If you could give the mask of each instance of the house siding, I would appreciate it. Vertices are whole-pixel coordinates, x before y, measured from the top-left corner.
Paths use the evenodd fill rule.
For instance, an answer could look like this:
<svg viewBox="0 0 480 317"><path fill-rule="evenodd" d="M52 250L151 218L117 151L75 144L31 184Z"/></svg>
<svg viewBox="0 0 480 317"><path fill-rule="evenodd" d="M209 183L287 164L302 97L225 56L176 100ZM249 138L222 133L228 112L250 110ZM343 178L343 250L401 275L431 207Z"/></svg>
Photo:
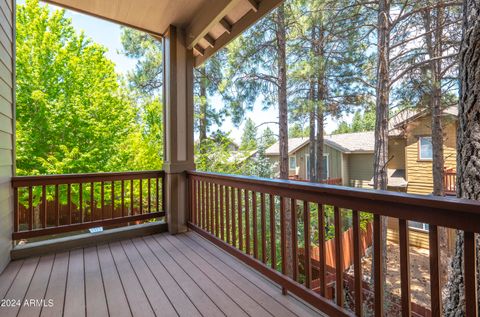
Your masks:
<svg viewBox="0 0 480 317"><path fill-rule="evenodd" d="M350 181L349 186L353 187L368 188L373 188L368 185L371 180L373 176L373 154L350 154L348 160L348 173Z"/></svg>
<svg viewBox="0 0 480 317"><path fill-rule="evenodd" d="M0 273L10 261L10 252L12 245L11 236L13 228L13 193L11 187L11 178L14 173L14 159L15 155L14 150L15 120L14 101L15 97L14 92L14 29L14 4L13 0L0 0L0 107Z"/></svg>
<svg viewBox="0 0 480 317"><path fill-rule="evenodd" d="M419 161L418 140L420 136L431 136L431 120L428 116L417 120L408 125L406 133L406 167L408 186L407 192L417 194L431 194L433 190L432 161ZM445 167L456 169L456 122L446 117L443 121L444 127L444 149Z"/></svg>
<svg viewBox="0 0 480 317"><path fill-rule="evenodd" d="M328 155L329 174L329 178L341 178L341 157L342 153L339 151L328 146L324 145L323 152ZM300 179L307 179L306 161L306 157L309 153L309 146L307 145L300 149L295 153L297 161L297 166L300 167L299 171L299 175Z"/></svg>
<svg viewBox="0 0 480 317"><path fill-rule="evenodd" d="M390 169L405 169L406 164L405 157L405 152L406 140L403 138L389 138L388 153L388 160L389 158L388 167Z"/></svg>

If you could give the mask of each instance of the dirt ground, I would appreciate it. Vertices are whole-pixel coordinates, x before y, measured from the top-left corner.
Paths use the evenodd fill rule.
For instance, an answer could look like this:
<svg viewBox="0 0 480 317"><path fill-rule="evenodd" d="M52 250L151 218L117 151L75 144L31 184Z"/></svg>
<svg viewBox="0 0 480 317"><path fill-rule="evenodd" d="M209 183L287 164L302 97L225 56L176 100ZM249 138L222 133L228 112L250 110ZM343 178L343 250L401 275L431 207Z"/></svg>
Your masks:
<svg viewBox="0 0 480 317"><path fill-rule="evenodd" d="M429 264L429 253L428 249L414 247L410 247L410 263L411 285L411 297L413 302L427 308L430 308L430 287ZM399 247L398 245L388 240L387 247L387 272L386 285L387 291L400 297L401 296L400 281ZM362 264L365 281L369 281L371 276L371 260L372 262L371 252L368 252L366 256L362 258ZM446 277L447 275L447 269L444 266L442 275Z"/></svg>

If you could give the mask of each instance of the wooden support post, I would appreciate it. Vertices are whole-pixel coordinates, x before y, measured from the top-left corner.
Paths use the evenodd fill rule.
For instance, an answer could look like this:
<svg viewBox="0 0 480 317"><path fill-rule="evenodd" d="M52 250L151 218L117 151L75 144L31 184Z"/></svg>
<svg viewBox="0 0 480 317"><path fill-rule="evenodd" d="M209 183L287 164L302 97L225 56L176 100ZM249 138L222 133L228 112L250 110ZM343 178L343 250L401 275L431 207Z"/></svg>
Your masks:
<svg viewBox="0 0 480 317"><path fill-rule="evenodd" d="M185 46L185 36L182 30L174 26L170 26L165 33L163 41L163 68L164 83L163 87L164 121L164 168L166 175L166 209L169 231L173 234L186 231L189 212L188 195L188 182L185 171L195 169L193 157L193 65L193 51Z"/></svg>

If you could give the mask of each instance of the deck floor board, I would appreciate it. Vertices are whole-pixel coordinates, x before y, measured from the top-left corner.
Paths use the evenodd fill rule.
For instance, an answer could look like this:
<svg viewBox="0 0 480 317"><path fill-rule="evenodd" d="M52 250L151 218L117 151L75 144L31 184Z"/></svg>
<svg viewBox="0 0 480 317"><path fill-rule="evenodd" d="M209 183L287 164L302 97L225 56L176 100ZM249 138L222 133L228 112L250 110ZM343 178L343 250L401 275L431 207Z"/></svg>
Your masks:
<svg viewBox="0 0 480 317"><path fill-rule="evenodd" d="M20 299L23 305L7 309L0 306L0 316L95 316L179 316L183 317L216 316L285 317L322 316L319 312L293 296L283 296L279 287L266 279L254 270L226 253L195 233L190 233L171 236L165 233L106 244L12 262L0 276L0 299ZM22 301L31 299L53 300L53 306L24 306Z"/></svg>

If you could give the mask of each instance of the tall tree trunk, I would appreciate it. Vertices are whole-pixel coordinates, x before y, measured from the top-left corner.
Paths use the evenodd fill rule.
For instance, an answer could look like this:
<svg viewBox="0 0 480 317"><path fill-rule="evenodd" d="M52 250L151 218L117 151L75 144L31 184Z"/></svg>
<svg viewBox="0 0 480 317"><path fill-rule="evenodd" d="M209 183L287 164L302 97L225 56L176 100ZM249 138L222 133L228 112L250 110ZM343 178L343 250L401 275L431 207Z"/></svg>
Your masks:
<svg viewBox="0 0 480 317"><path fill-rule="evenodd" d="M316 166L317 182L321 182L323 179L323 163L324 131L324 116L323 101L325 97L325 91L324 93L325 87L322 79L317 86L319 86L318 91L317 109L316 113L317 125L316 150Z"/></svg>
<svg viewBox="0 0 480 317"><path fill-rule="evenodd" d="M317 70L317 85L316 102L317 106L316 111L317 127L316 150L316 168L317 182L321 182L323 179L324 170L323 163L324 131L324 115L327 96L326 85L325 81L326 79L324 63L321 63L320 69ZM325 53L324 44L325 36L323 22L323 14L321 11L318 24L319 32L318 40L315 46L316 59L325 58Z"/></svg>
<svg viewBox="0 0 480 317"><path fill-rule="evenodd" d="M276 17L276 33L278 61L278 77L279 81L278 86L279 129L280 161L280 179L288 179L289 168L288 145L288 115L287 92L287 80L286 57L286 35L285 12L284 4L278 7ZM287 237L286 242L286 271L287 275L292 276L293 271L292 250L292 240L290 239L292 231L291 218L291 208L289 200L285 200L285 212L284 216L285 222L285 229Z"/></svg>
<svg viewBox="0 0 480 317"><path fill-rule="evenodd" d="M390 24L389 20L390 12L390 0L379 0L378 25L378 56L377 69L376 116L374 158L374 188L379 189L386 190L388 182L387 173L388 149L388 123L389 105L390 83L390 67L389 63L390 51Z"/></svg>
<svg viewBox="0 0 480 317"><path fill-rule="evenodd" d="M200 83L200 94L199 99L200 97L199 114L199 143L201 144L207 137L207 106L208 108L207 101L207 82L205 72L206 71L204 66L198 71L201 75Z"/></svg>
<svg viewBox="0 0 480 317"><path fill-rule="evenodd" d="M309 128L310 126L309 135L309 161L310 167L307 173L309 173L311 182L317 182L317 176L315 172L315 149L316 145L315 134L316 127L315 126L315 110L314 103L315 95L314 91L315 87L313 82L311 80L310 84L309 95Z"/></svg>
<svg viewBox="0 0 480 317"><path fill-rule="evenodd" d="M457 197L480 201L480 80L480 0L465 0L463 11L463 37L459 56L460 72L460 93L458 117L459 121L457 133ZM450 276L448 286L449 295L445 307L445 316L461 316L465 314L464 282L463 269L463 233L458 230L455 254L452 260ZM480 277L477 273L477 288L480 287L478 280ZM477 237L477 255L479 253Z"/></svg>
<svg viewBox="0 0 480 317"><path fill-rule="evenodd" d="M388 131L389 109L390 85L390 0L379 0L378 5L377 38L377 47L378 55L376 80L377 78L376 97L376 113L375 134L374 157L374 174L373 178L374 184L374 189L386 190L388 186L387 164L388 160ZM386 244L387 228L387 217L380 217L381 225L381 239L382 243L381 248L382 252L383 276L380 282L385 283L387 252ZM375 271L373 260L371 273ZM373 296L367 301L373 302ZM377 283L374 279L372 277L372 282Z"/></svg>
<svg viewBox="0 0 480 317"><path fill-rule="evenodd" d="M278 60L278 77L279 81L278 86L278 98L279 120L279 128L280 176L281 179L288 179L289 166L288 151L288 116L287 93L287 84L286 55L286 34L285 17L284 6L282 5L278 8L276 16Z"/></svg>

